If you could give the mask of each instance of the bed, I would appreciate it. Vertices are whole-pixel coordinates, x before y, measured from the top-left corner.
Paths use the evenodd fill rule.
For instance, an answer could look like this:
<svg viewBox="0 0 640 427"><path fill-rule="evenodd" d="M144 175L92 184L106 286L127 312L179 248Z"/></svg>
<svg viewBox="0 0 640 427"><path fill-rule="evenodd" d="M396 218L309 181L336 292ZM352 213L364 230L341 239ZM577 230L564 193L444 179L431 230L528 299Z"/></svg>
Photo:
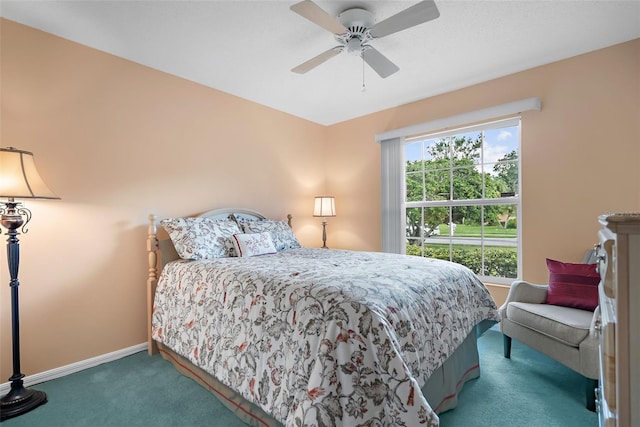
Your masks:
<svg viewBox="0 0 640 427"><path fill-rule="evenodd" d="M217 209L192 218L167 219L161 222L172 238L160 237L155 215L149 215L148 249L148 333L150 355L159 352L181 372L206 387L249 426L439 426L437 414L456 407L458 394L465 382L480 375L476 338L499 319L497 308L486 288L468 268L444 261L394 254L309 248L300 247L292 231L290 215L287 222L269 220L256 211L245 209ZM205 237L215 227L215 239L204 239L193 227L205 227Z"/></svg>

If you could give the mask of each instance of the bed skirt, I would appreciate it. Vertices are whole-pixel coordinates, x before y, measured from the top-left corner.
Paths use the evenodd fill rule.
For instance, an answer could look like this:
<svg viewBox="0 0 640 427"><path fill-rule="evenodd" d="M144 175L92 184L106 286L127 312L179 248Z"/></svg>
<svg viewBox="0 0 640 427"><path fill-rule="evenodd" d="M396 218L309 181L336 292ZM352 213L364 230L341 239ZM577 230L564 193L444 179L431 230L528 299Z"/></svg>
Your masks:
<svg viewBox="0 0 640 427"><path fill-rule="evenodd" d="M473 330L445 363L430 376L422 390L427 401L437 414L456 408L458 401L458 395L466 382L480 376L479 357L477 347L477 338L496 322L486 320L476 326ZM226 407L245 423L254 427L283 427L280 423L257 406L249 402L241 395L220 382L214 377L188 360L162 344L158 342L158 347L162 357L172 363L180 373L194 380L207 389Z"/></svg>

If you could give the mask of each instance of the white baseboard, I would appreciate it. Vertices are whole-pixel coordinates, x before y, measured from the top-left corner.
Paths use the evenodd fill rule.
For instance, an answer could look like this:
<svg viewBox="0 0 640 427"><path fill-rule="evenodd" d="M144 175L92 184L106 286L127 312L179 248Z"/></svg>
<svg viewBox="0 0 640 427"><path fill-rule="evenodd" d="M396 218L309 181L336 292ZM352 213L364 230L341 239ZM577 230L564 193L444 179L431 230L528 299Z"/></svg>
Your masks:
<svg viewBox="0 0 640 427"><path fill-rule="evenodd" d="M27 376L23 380L24 384L27 388L32 385L59 378L90 368L134 354L147 349L147 342L88 359L64 366L47 371ZM0 395L5 395L10 389L10 382L0 384Z"/></svg>

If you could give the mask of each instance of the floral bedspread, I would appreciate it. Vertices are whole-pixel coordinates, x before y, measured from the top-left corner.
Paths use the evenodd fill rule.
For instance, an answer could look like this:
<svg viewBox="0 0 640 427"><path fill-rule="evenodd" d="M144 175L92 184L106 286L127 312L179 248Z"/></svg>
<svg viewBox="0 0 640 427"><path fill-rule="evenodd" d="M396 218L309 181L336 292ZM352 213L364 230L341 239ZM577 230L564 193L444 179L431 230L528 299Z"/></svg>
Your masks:
<svg viewBox="0 0 640 427"><path fill-rule="evenodd" d="M481 320L499 318L495 304L484 286L471 271L461 265L433 259L382 253L301 248L257 257L171 262L163 269L157 290L153 318L152 334L154 339L163 343L204 369L287 426L438 426L438 419L420 390L432 372L440 366Z"/></svg>

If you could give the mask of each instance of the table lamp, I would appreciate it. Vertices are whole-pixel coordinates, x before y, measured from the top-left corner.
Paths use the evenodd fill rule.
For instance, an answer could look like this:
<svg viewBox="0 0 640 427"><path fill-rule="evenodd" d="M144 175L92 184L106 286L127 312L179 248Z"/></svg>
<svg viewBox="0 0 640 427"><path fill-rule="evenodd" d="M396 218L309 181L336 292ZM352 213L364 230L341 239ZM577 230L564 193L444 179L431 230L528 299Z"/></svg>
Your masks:
<svg viewBox="0 0 640 427"><path fill-rule="evenodd" d="M315 199L313 216L316 217L323 217L323 218L336 216L335 201L333 196L316 196ZM325 218L322 223L323 227L323 244L322 248L327 249L326 242L326 228L327 222Z"/></svg>

